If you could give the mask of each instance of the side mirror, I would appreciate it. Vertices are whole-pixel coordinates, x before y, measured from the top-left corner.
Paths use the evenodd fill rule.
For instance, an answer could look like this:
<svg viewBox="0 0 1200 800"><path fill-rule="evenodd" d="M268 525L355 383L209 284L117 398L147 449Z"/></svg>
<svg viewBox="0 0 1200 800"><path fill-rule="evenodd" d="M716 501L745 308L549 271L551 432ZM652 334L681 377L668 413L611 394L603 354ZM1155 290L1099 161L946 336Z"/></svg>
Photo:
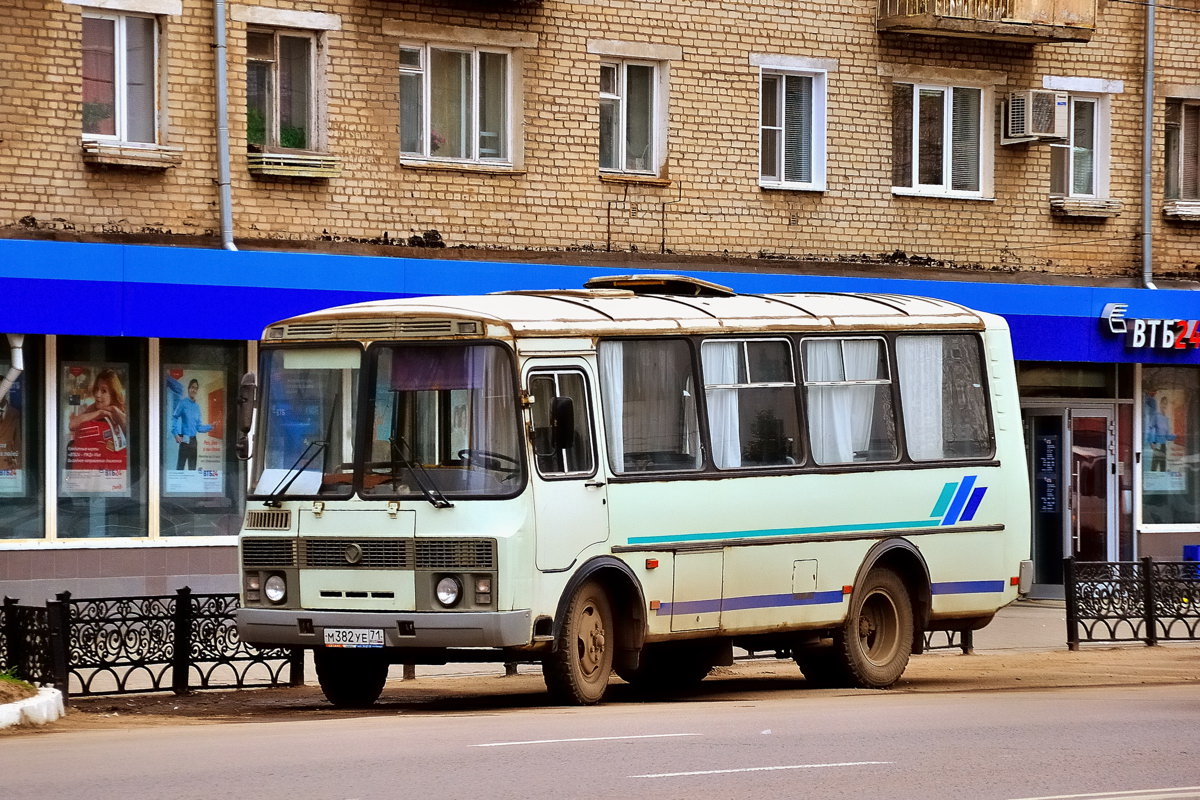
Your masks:
<svg viewBox="0 0 1200 800"><path fill-rule="evenodd" d="M250 458L250 443L249 434L253 427L254 413L258 398L258 391L256 373L250 372L243 375L239 388L237 398L237 425L240 434L235 445L236 454L239 459L244 461Z"/></svg>
<svg viewBox="0 0 1200 800"><path fill-rule="evenodd" d="M565 450L573 447L575 440L575 423L573 405L573 399L569 397L557 396L552 399L550 411L551 433L551 442L554 450Z"/></svg>

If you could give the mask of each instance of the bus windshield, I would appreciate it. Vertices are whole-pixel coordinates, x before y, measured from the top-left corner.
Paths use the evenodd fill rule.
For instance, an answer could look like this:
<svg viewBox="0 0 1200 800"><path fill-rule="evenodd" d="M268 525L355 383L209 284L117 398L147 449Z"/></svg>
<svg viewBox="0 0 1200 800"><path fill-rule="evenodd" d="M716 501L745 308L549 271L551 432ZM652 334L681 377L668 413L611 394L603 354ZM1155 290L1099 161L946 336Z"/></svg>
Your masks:
<svg viewBox="0 0 1200 800"><path fill-rule="evenodd" d="M358 374L363 355L359 348L339 347L335 348L266 349L262 355L263 392L253 495L271 498L282 496L348 495L352 492L354 425Z"/></svg>
<svg viewBox="0 0 1200 800"><path fill-rule="evenodd" d="M446 504L446 497L507 496L520 491L526 478L512 359L504 348L493 344L379 345L371 350L372 372L369 449L362 477L362 494L373 497L424 498L435 505Z"/></svg>

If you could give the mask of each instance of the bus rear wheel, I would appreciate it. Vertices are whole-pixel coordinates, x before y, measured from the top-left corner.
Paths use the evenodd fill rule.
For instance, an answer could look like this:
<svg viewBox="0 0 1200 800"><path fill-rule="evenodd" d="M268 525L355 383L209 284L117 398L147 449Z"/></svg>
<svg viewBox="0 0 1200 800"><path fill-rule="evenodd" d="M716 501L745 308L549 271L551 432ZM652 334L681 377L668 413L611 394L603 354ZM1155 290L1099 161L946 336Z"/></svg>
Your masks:
<svg viewBox="0 0 1200 800"><path fill-rule="evenodd" d="M869 572L862 584L852 594L850 611L842 627L836 634L834 643L848 682L855 687L882 689L891 687L903 674L911 654L914 624L912 604L908 590L900 576L889 569L876 569Z"/></svg>
<svg viewBox="0 0 1200 800"><path fill-rule="evenodd" d="M568 606L553 652L543 663L543 677L549 691L559 701L580 705L596 704L604 697L613 668L613 652L615 641L611 603L603 587L595 581L587 581L574 594Z"/></svg>
<svg viewBox="0 0 1200 800"><path fill-rule="evenodd" d="M381 694L386 681L389 665L381 652L351 649L327 648L316 648L314 652L314 663L319 684L327 700L338 708L362 708L372 706Z"/></svg>

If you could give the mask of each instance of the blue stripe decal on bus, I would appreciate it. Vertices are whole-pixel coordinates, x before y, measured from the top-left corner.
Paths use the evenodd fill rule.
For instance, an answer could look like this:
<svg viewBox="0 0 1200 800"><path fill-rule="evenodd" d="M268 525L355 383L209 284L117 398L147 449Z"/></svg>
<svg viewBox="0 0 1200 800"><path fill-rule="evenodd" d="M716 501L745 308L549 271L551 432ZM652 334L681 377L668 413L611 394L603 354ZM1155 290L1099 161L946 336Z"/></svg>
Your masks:
<svg viewBox="0 0 1200 800"><path fill-rule="evenodd" d="M934 507L929 516L940 518L944 516L947 509L954 494L957 484L953 482L949 482L944 485L941 493Z"/></svg>
<svg viewBox="0 0 1200 800"><path fill-rule="evenodd" d="M973 520L974 516L983 497L986 491L986 487L976 487L973 491L964 511L960 519L962 521L969 521Z"/></svg>
<svg viewBox="0 0 1200 800"><path fill-rule="evenodd" d="M1004 592L1005 582L1001 580L985 580L983 581L966 581L933 583L931 587L932 595L960 594L995 593Z"/></svg>
<svg viewBox="0 0 1200 800"><path fill-rule="evenodd" d="M656 612L658 616L710 613L721 611L727 611L825 604L837 604L843 601L844 596L841 590L796 594L781 594L689 601L683 601L675 603L663 603Z"/></svg>
<svg viewBox="0 0 1200 800"><path fill-rule="evenodd" d="M977 476L972 475L964 477L960 485L943 520L943 525L951 525L957 522L965 506L975 482Z"/></svg>

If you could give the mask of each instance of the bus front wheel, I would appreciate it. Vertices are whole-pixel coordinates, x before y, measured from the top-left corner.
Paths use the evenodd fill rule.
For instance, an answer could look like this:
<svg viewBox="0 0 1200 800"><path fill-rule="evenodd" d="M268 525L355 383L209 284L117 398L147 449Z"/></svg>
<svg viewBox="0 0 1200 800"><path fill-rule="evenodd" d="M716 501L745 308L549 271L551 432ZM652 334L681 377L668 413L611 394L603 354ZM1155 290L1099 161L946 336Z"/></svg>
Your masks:
<svg viewBox="0 0 1200 800"><path fill-rule="evenodd" d="M851 684L861 688L888 689L902 676L911 655L914 623L912 604L908 590L900 576L888 569L876 569L869 572L862 584L856 587L851 599L850 613L834 640L840 661Z"/></svg>
<svg viewBox="0 0 1200 800"><path fill-rule="evenodd" d="M606 692L613 667L613 652L615 641L611 604L603 587L595 581L586 581L571 598L552 653L543 663L543 677L549 691L558 700L580 705L589 705L599 702Z"/></svg>
<svg viewBox="0 0 1200 800"><path fill-rule="evenodd" d="M332 648L316 648L314 652L314 664L319 684L327 700L336 707L347 708L363 708L373 705L381 694L386 681L389 665L379 651Z"/></svg>

